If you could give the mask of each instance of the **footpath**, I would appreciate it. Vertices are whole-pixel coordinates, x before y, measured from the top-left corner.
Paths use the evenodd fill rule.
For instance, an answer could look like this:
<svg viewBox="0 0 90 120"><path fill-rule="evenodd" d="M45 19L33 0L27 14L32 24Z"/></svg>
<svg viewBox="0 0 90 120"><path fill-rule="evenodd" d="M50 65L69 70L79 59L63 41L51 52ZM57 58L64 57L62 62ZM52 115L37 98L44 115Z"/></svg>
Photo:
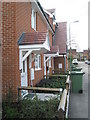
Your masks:
<svg viewBox="0 0 90 120"><path fill-rule="evenodd" d="M79 66L82 67L82 71L86 73L83 75L83 93L82 94L80 93L71 93L70 98L69 113L69 118L83 118L81 120L86 120L84 118L88 118L88 65L83 62L79 62Z"/></svg>

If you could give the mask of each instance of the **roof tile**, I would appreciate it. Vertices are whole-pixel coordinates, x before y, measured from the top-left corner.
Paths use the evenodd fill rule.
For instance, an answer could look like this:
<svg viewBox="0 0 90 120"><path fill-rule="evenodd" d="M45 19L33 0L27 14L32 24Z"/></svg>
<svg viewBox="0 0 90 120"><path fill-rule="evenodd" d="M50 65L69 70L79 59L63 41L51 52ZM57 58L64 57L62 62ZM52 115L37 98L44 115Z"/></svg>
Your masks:
<svg viewBox="0 0 90 120"><path fill-rule="evenodd" d="M23 33L20 38L18 42L19 45L24 45L37 44L43 44L45 42L46 38L47 32L34 32L32 33Z"/></svg>
<svg viewBox="0 0 90 120"><path fill-rule="evenodd" d="M59 51L59 47L57 46L51 46L50 49L50 51L48 51L44 54L55 54Z"/></svg>
<svg viewBox="0 0 90 120"><path fill-rule="evenodd" d="M59 54L63 54L66 53L66 48L67 34L67 25L66 24L68 23L64 22L60 22L59 24L58 22L58 26L55 33L55 38L53 46L54 45L58 45L59 47Z"/></svg>

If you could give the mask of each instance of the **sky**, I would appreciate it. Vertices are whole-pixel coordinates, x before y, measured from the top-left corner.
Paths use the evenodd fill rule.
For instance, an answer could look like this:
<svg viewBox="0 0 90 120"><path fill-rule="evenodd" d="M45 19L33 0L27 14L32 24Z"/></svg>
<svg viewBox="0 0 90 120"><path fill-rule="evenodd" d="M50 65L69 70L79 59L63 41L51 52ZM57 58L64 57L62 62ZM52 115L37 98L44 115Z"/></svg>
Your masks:
<svg viewBox="0 0 90 120"><path fill-rule="evenodd" d="M72 48L76 48L79 51L83 51L84 49L88 49L88 1L90 0L39 0L43 8L48 9L55 8L56 10L56 21L59 22L64 22L64 21L68 23L69 26L70 24L70 31L72 43ZM78 22L73 22L75 21L80 21ZM68 33L69 35L69 30Z"/></svg>

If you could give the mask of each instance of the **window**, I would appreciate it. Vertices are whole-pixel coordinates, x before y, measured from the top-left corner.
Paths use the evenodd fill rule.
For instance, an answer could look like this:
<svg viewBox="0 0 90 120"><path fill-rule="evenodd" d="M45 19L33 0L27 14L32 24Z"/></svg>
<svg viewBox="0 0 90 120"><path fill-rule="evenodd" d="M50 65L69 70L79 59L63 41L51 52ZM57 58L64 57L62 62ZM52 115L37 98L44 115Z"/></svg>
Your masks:
<svg viewBox="0 0 90 120"><path fill-rule="evenodd" d="M37 70L41 69L41 56L40 55L36 55L35 60L35 70Z"/></svg>
<svg viewBox="0 0 90 120"><path fill-rule="evenodd" d="M32 12L31 21L31 25L34 30L36 30L36 13L32 8Z"/></svg>
<svg viewBox="0 0 90 120"><path fill-rule="evenodd" d="M23 72L25 72L25 61L23 61Z"/></svg>
<svg viewBox="0 0 90 120"><path fill-rule="evenodd" d="M36 56L35 59L35 69L38 69L38 56Z"/></svg>
<svg viewBox="0 0 90 120"><path fill-rule="evenodd" d="M32 54L30 54L29 57L29 68L33 67L32 66Z"/></svg>
<svg viewBox="0 0 90 120"><path fill-rule="evenodd" d="M38 58L39 62L38 60L39 64L39 68L41 68L41 56L39 54Z"/></svg>
<svg viewBox="0 0 90 120"><path fill-rule="evenodd" d="M51 59L49 59L49 67L51 67Z"/></svg>

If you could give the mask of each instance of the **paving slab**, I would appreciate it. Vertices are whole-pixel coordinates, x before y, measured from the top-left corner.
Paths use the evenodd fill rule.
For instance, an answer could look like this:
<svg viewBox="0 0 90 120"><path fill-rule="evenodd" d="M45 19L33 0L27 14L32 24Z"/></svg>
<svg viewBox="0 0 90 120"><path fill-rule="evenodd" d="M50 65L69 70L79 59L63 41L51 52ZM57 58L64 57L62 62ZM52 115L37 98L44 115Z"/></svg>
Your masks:
<svg viewBox="0 0 90 120"><path fill-rule="evenodd" d="M88 118L88 65L83 62L79 62L79 66L82 67L82 71L86 73L83 75L83 93L71 93L70 98L69 114L69 118Z"/></svg>

